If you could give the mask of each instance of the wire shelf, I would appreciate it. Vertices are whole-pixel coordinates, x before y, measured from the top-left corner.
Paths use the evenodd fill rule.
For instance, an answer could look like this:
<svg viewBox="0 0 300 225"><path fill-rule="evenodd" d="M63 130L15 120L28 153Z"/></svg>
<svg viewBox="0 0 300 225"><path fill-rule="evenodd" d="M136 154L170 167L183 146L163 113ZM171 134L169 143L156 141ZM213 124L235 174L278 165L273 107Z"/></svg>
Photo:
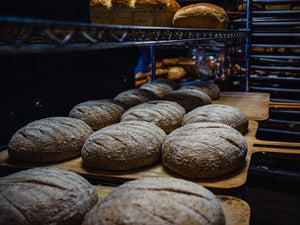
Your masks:
<svg viewBox="0 0 300 225"><path fill-rule="evenodd" d="M8 17L0 17L0 53L13 53L51 51L93 50L122 47L139 46L148 46L157 44L161 45L178 43L183 42L191 42L207 40L213 40L237 38L246 36L246 32L240 31L218 30L189 29L185 28L157 27L126 26L110 25L97 25L85 23L75 23L57 22L45 20Z"/></svg>

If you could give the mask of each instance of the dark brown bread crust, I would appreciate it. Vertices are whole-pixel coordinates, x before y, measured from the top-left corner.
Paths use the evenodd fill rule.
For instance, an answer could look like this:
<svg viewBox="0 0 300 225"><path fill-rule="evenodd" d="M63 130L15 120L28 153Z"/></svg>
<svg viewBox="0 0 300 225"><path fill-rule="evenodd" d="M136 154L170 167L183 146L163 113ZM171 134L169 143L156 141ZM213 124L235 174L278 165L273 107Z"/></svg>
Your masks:
<svg viewBox="0 0 300 225"><path fill-rule="evenodd" d="M236 170L244 164L247 151L247 143L244 137L236 130L227 125L219 123L193 123L177 129L168 135L168 136L162 147L162 161L163 165L176 173L189 178L211 178L221 176Z"/></svg>
<svg viewBox="0 0 300 225"><path fill-rule="evenodd" d="M216 83L212 82L198 81L200 82L197 81L193 82L192 82L188 85L180 87L180 89L195 89L203 92L207 94L212 100L216 100L219 99L220 95L220 89L218 85Z"/></svg>
<svg viewBox="0 0 300 225"><path fill-rule="evenodd" d="M86 213L97 203L98 199L97 193L91 184L79 175L75 173L54 168L37 168L35 169L26 170L4 177L0 178L0 224L4 225L20 224L24 225L53 224L60 225L69 224L80 225Z"/></svg>
<svg viewBox="0 0 300 225"><path fill-rule="evenodd" d="M85 166L88 167L101 170L120 171L135 169L149 165L160 160L161 156L161 148L166 136L163 130L156 126L150 123L142 121L129 121L127 122L123 122L109 126L97 131L87 139L82 149L82 159Z"/></svg>
<svg viewBox="0 0 300 225"><path fill-rule="evenodd" d="M231 106L216 104L212 104L210 105L206 105L195 109L190 112L184 116L182 123L182 127L183 126L190 123L203 122L217 122L226 124L234 128L239 131L239 132L244 133L247 131L249 122L247 117L246 116L242 111L237 108Z"/></svg>
<svg viewBox="0 0 300 225"><path fill-rule="evenodd" d="M208 104L212 104L212 102L209 96L203 92L202 91L194 90L175 90L177 91L172 91L166 94L163 99L165 100L172 101L176 102L185 108L186 112L189 112L194 109L198 107L203 106Z"/></svg>
<svg viewBox="0 0 300 225"><path fill-rule="evenodd" d="M110 225L114 224L159 225L178 225L187 224L192 225L196 224L199 225L203 224L210 225L225 225L225 218L223 210L212 192L202 186L189 181L173 178L146 178L128 182L120 186L100 201L86 216L82 225Z"/></svg>
<svg viewBox="0 0 300 225"><path fill-rule="evenodd" d="M9 142L8 151L11 159L24 162L36 163L55 162L79 156L82 147L85 141L93 132L93 131L86 123L81 120L67 117L51 117L32 122L23 127L14 134Z"/></svg>
<svg viewBox="0 0 300 225"><path fill-rule="evenodd" d="M118 101L107 99L104 99L100 100L94 100L83 102L77 105L70 111L69 115L70 117L83 120L86 123L94 130L98 130L104 127L120 122L120 119L122 115L126 110L123 106L120 105Z"/></svg>
<svg viewBox="0 0 300 225"><path fill-rule="evenodd" d="M152 81L142 85L140 88L140 89L144 89L149 90L155 93L161 98L163 98L163 96L169 92L174 90L177 89L178 85L174 82L170 80L162 79L164 80L158 80Z"/></svg>
<svg viewBox="0 0 300 225"><path fill-rule="evenodd" d="M121 118L121 121L145 121L150 122L154 124L162 129L167 133L168 133L180 126L182 119L185 114L185 110L182 106L175 102L163 100L157 100L153 101L150 101L136 106L131 108L124 113Z"/></svg>
<svg viewBox="0 0 300 225"><path fill-rule="evenodd" d="M158 95L151 91L143 89L129 89L118 94L114 99L123 103L129 107L133 107L134 106L148 101L161 99L160 98Z"/></svg>

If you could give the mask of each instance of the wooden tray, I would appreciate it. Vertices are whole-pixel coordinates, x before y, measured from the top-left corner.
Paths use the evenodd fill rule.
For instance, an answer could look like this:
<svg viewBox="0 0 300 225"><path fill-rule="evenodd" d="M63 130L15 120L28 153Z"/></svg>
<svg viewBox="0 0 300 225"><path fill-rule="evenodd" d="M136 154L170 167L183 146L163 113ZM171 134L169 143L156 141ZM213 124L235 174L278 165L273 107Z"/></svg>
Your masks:
<svg viewBox="0 0 300 225"><path fill-rule="evenodd" d="M129 180L133 180L146 177L176 177L180 178L187 179L174 173L166 168L165 169L161 163L159 163L139 169L130 171L122 172L113 172L101 171L89 169L83 167L81 157L59 163L43 165L23 163L15 163L10 161L9 158L8 151L6 150L0 153L0 166L4 167L13 168L21 168L19 169L31 168L39 166L44 167L54 167L67 170L78 173L87 178L89 178L119 182L124 182ZM245 164L241 169L232 173L217 178L207 179L194 179L191 180L208 188L215 189L222 189L220 190L229 189L233 189L241 187L246 183L248 170L250 163L250 158L253 151L253 146L252 142L249 142L248 147L248 153L246 157ZM248 131L244 136L246 138L247 142L253 139L256 133L256 130L258 126L256 121L250 121ZM215 191L216 193L220 193L219 191Z"/></svg>
<svg viewBox="0 0 300 225"><path fill-rule="evenodd" d="M245 92L244 92L221 92L220 94L220 98L217 100L213 101L214 104L222 104L232 106L238 108L245 113L245 114L249 120L255 120L259 121L261 120L265 120L269 118L269 108L270 94L268 93Z"/></svg>
<svg viewBox="0 0 300 225"><path fill-rule="evenodd" d="M226 222L227 225L249 225L250 219L250 208L248 204L244 201L238 198L230 196L220 195L216 195L217 198L225 214ZM93 185L95 186L93 187L97 190L99 199L103 198L113 190L117 187Z"/></svg>

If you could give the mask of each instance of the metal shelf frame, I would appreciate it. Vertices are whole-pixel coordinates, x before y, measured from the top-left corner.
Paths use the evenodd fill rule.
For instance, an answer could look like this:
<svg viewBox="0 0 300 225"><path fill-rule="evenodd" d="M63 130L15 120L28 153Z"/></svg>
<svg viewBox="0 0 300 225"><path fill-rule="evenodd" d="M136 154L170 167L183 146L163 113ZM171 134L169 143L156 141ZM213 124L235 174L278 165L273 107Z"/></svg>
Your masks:
<svg viewBox="0 0 300 225"><path fill-rule="evenodd" d="M93 50L113 48L123 47L138 46L164 45L169 44L210 40L240 38L246 36L246 32L241 31L219 30L190 29L184 28L160 27L125 26L111 25L97 25L85 23L71 23L34 19L7 17L0 17L0 53L29 53L51 51L70 51Z"/></svg>

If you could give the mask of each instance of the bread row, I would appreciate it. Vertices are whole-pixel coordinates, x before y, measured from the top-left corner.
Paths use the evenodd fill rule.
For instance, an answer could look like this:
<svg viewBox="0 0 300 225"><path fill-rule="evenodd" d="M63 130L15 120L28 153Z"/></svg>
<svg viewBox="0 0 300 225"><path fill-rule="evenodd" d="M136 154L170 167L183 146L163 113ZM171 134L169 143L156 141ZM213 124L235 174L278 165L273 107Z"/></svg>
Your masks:
<svg viewBox="0 0 300 225"><path fill-rule="evenodd" d="M177 225L186 224L197 224L224 225L226 224L224 212L217 199L212 192L198 184L180 179L172 178L146 178L133 181L127 182L116 188L102 199L98 199L98 194L94 187L86 180L78 174L69 171L53 168L36 168L19 172L0 178L0 225L15 225L19 224L26 225L40 224L47 225L98 225L121 224L145 224L149 225L156 224L166 225L171 224Z"/></svg>
<svg viewBox="0 0 300 225"><path fill-rule="evenodd" d="M238 109L230 106L213 104L210 97L205 93L195 89L188 89L188 85L183 89L166 92L163 96L146 89L130 89L119 94L112 100L99 100L83 102L75 106L71 111L68 117L51 117L32 122L17 131L10 140L8 150L11 160L34 163L44 163L55 162L81 156L85 167L106 171L123 171L137 169L161 161L164 166L172 171L185 177L194 178L206 178L220 176L233 171L242 166L247 152L247 144L242 134L247 131L248 120L244 113ZM168 85L163 82L153 82L155 88L159 84ZM157 96L154 101L152 96ZM173 87L169 85L170 91Z"/></svg>
<svg viewBox="0 0 300 225"><path fill-rule="evenodd" d="M226 29L229 22L226 12L222 7L208 3L202 3L192 4L181 8L179 4L174 0L158 0L154 1L142 0L91 0L90 5L90 17L92 23L103 24L125 25L144 26L174 27L187 28L218 29Z"/></svg>
<svg viewBox="0 0 300 225"><path fill-rule="evenodd" d="M289 2L285 3L284 1L282 2L274 3L276 2L270 3L253 3L252 8L253 11L270 10L299 10L300 8L300 4L298 3L291 3ZM247 3L243 3L238 6L238 11L246 11L247 9Z"/></svg>

